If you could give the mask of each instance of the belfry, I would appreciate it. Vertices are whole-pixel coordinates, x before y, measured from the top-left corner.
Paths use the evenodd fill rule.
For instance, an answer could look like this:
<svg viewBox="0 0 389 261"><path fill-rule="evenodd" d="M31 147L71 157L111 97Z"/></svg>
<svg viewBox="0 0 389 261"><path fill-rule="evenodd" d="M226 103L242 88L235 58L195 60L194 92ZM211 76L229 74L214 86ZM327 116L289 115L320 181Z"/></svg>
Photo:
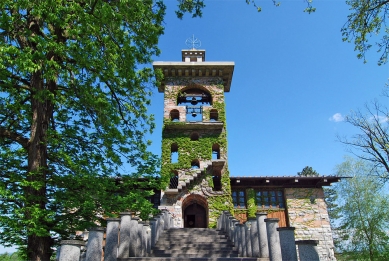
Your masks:
<svg viewBox="0 0 389 261"><path fill-rule="evenodd" d="M223 210L233 209L227 159L227 141L225 104L224 93L230 90L234 66L234 62L209 62L205 61L206 54L205 50L187 49L181 51L182 57L182 62L154 62L153 66L155 70L159 69L164 75L158 90L164 93L164 115L162 135L162 159L161 176L167 187L162 193L160 208L167 209L175 215L175 227L215 227L217 218Z"/></svg>

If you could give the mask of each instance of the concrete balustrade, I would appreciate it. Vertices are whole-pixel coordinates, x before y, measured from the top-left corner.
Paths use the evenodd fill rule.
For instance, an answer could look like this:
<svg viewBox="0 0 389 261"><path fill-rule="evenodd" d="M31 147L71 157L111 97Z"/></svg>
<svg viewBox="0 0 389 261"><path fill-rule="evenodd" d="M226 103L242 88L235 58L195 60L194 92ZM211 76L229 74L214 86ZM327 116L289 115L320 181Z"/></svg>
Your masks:
<svg viewBox="0 0 389 261"><path fill-rule="evenodd" d="M232 218L234 217L228 212L226 215L226 228L225 232L227 235L228 237L230 234L231 223L230 223Z"/></svg>
<svg viewBox="0 0 389 261"><path fill-rule="evenodd" d="M163 230L165 230L169 229L169 225L168 212L166 209L163 209L162 212L162 218L164 222L162 223L164 223Z"/></svg>
<svg viewBox="0 0 389 261"><path fill-rule="evenodd" d="M144 225L143 230L143 236L145 244L144 248L145 250L145 256L149 256L149 255L151 252L151 228L149 223L147 221Z"/></svg>
<svg viewBox="0 0 389 261"><path fill-rule="evenodd" d="M104 227L95 227L89 229L89 234L87 246L86 257L86 261L91 261L100 260L102 259L103 251L103 240L105 229Z"/></svg>
<svg viewBox="0 0 389 261"><path fill-rule="evenodd" d="M279 233L281 249L282 256L282 260L294 261L298 261L297 255L294 232L295 228L293 227L284 227L280 228L276 228Z"/></svg>
<svg viewBox="0 0 389 261"><path fill-rule="evenodd" d="M269 257L270 261L280 261L282 260L282 256L281 251L279 234L277 230L278 226L279 219L277 218L268 218L264 220L266 224L267 233L269 250Z"/></svg>
<svg viewBox="0 0 389 261"><path fill-rule="evenodd" d="M81 248L82 246L86 246L84 242L79 240L63 240L59 243L61 244L59 256L59 261L69 261L80 260Z"/></svg>
<svg viewBox="0 0 389 261"><path fill-rule="evenodd" d="M236 226L239 222L238 220L234 218L233 220L232 218L232 235L231 240L235 247L237 247L237 226Z"/></svg>
<svg viewBox="0 0 389 261"><path fill-rule="evenodd" d="M260 257L263 258L269 258L269 251L267 234L267 230L265 221L264 221L267 217L267 213L265 212L258 212L260 213L256 213L256 217L257 221L259 238L260 253Z"/></svg>
<svg viewBox="0 0 389 261"><path fill-rule="evenodd" d="M154 247L157 242L157 220L158 219L154 218L150 220L151 237L151 247Z"/></svg>
<svg viewBox="0 0 389 261"><path fill-rule="evenodd" d="M129 257L139 257L140 241L138 231L138 224L139 218L137 217L132 217L131 221L130 222L130 242L129 253Z"/></svg>
<svg viewBox="0 0 389 261"><path fill-rule="evenodd" d="M236 226L236 241L238 253L238 254L241 258L243 253L242 236L241 227L244 225L239 223Z"/></svg>
<svg viewBox="0 0 389 261"><path fill-rule="evenodd" d="M120 258L125 258L129 257L130 246L131 238L130 240L131 222L131 217L132 213L130 212L123 212L119 214L121 219L120 223L120 227L119 244L118 253L117 257Z"/></svg>
<svg viewBox="0 0 389 261"><path fill-rule="evenodd" d="M138 246L137 257L144 257L145 255L145 244L143 236L143 229L145 222L141 221L138 221L138 231L137 240L139 240L139 243L136 245Z"/></svg>
<svg viewBox="0 0 389 261"><path fill-rule="evenodd" d="M320 261L320 256L319 258L318 250L317 246L319 242L318 240L299 240L295 242L298 247L298 249L299 257L300 261Z"/></svg>
<svg viewBox="0 0 389 261"><path fill-rule="evenodd" d="M248 257L252 257L252 253L251 236L251 227L252 225L250 219L248 219L245 224L245 237L246 251L245 256Z"/></svg>
<svg viewBox="0 0 389 261"><path fill-rule="evenodd" d="M259 234L257 218L249 218L249 222L251 223L250 235L251 247L251 256L254 257L260 257L260 249L259 238Z"/></svg>
<svg viewBox="0 0 389 261"><path fill-rule="evenodd" d="M107 221L106 236L106 241L104 251L104 261L116 261L117 259L118 248L119 236L120 222L121 218L107 218L106 221Z"/></svg>
<svg viewBox="0 0 389 261"><path fill-rule="evenodd" d="M219 215L216 221L216 229L219 230L220 230L220 221L221 215Z"/></svg>

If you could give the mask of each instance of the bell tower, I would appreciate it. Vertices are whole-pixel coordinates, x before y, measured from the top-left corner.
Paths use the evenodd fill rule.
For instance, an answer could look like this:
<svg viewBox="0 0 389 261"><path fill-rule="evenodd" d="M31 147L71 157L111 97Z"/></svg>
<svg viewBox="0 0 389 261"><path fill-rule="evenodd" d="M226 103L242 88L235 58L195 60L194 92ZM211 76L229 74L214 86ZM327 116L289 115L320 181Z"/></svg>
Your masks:
<svg viewBox="0 0 389 261"><path fill-rule="evenodd" d="M224 93L230 91L231 84L234 67L234 62L207 62L205 58L206 50L192 48L181 51L181 62L154 62L153 66L158 75L164 75L159 80L158 91L164 93L164 109L162 137L162 156L161 177L164 189L161 194L161 209L167 209L174 214L174 227L215 227L217 218L223 210L233 210L227 155L227 139L225 102Z"/></svg>

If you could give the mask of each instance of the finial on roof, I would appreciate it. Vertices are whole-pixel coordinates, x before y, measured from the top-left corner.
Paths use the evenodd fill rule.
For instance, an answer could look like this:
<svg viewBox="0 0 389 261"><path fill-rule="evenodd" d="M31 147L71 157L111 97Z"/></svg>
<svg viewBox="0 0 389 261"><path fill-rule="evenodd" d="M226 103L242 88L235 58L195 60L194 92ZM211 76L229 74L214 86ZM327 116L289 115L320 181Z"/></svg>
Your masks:
<svg viewBox="0 0 389 261"><path fill-rule="evenodd" d="M199 48L201 45L201 41L194 37L194 35L192 35L192 38L188 38L185 42L188 47L194 49L192 50Z"/></svg>

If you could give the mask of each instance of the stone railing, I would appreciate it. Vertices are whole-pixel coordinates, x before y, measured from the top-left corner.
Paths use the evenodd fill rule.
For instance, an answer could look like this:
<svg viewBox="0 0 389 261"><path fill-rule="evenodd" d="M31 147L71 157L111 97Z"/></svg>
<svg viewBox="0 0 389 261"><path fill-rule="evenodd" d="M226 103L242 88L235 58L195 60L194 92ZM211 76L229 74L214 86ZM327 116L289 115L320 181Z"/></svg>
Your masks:
<svg viewBox="0 0 389 261"><path fill-rule="evenodd" d="M173 226L173 216L166 210L161 210L163 211L149 221L143 222L131 212L126 212L120 213L120 218L107 218L107 228L97 227L89 229L88 234L88 238L86 242L82 240L65 240L61 241L61 245L57 251L57 261L91 261L102 260L103 256L105 261L117 261L122 258L135 257L147 257L151 253L151 249L157 242L159 238L165 231ZM106 233L105 245L103 248L104 234Z"/></svg>
<svg viewBox="0 0 389 261"><path fill-rule="evenodd" d="M292 227L287 227L279 228L278 225L279 218L267 218L267 213L256 213L256 218L250 218L242 225L232 214L224 210L218 219L217 225L217 229L224 231L231 240L240 257L246 257L269 258L270 261L320 261L317 248L318 241L312 240L305 240L295 241L294 230L296 229ZM297 256L296 244L298 245L299 255Z"/></svg>

